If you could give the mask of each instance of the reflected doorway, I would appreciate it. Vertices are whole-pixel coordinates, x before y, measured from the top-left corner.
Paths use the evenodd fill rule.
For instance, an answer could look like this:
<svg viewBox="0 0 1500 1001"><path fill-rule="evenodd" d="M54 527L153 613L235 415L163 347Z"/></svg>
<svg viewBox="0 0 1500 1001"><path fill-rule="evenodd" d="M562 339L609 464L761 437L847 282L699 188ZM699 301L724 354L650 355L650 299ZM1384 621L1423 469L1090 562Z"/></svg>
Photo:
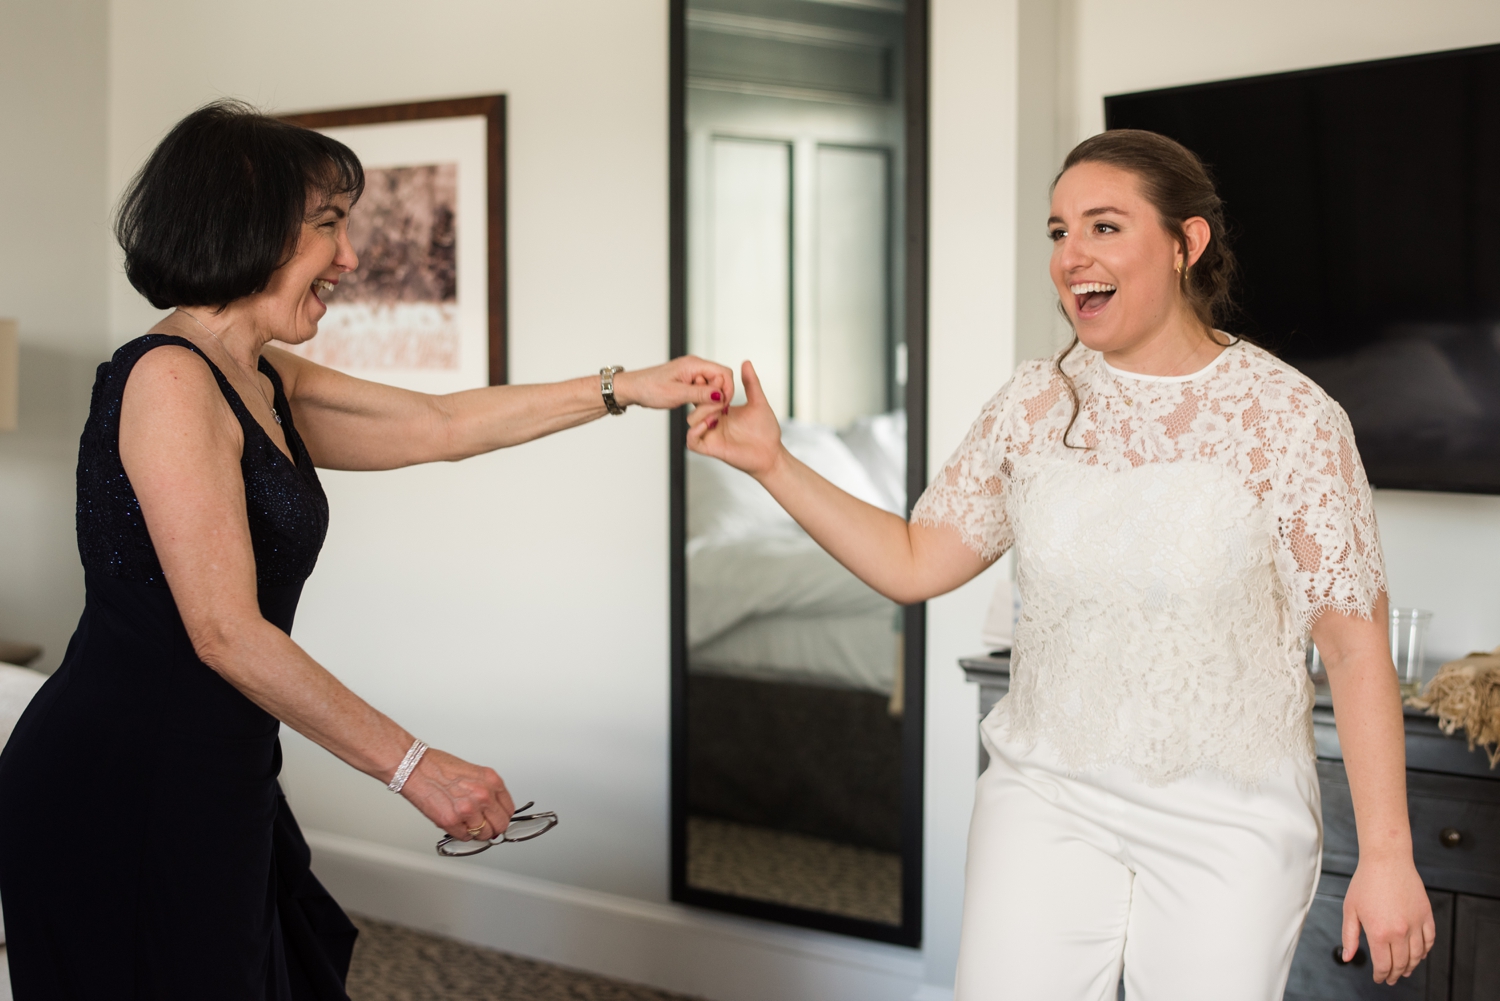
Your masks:
<svg viewBox="0 0 1500 1001"><path fill-rule="evenodd" d="M686 0L673 6L673 348L726 363L754 362L791 452L836 484L874 505L905 517L925 478L925 5L897 0ZM922 607L899 608L867 587L819 548L752 479L714 460L685 452L680 417L673 428L673 896L678 900L906 944L920 941Z"/></svg>

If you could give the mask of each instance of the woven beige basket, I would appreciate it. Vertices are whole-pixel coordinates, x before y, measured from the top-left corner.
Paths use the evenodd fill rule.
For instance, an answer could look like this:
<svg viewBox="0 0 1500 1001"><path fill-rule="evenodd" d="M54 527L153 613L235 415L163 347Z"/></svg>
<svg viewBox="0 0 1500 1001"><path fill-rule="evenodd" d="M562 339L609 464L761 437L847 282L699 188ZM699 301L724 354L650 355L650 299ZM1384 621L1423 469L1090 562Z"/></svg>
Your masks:
<svg viewBox="0 0 1500 1001"><path fill-rule="evenodd" d="M1406 703L1436 716L1443 732L1451 736L1460 728L1464 728L1471 751L1477 744L1486 750L1492 770L1500 763L1500 646L1495 651L1471 653L1467 657L1444 664L1418 697L1407 698Z"/></svg>

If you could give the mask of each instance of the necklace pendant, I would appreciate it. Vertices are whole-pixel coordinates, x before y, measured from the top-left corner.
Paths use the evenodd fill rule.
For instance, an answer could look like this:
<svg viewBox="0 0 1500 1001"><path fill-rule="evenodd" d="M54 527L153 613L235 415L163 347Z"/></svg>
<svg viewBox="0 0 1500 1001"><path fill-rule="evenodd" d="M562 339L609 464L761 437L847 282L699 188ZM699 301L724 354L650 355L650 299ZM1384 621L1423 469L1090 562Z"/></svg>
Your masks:
<svg viewBox="0 0 1500 1001"><path fill-rule="evenodd" d="M273 418L279 427L282 424L282 420L277 412L276 408L272 407L271 411Z"/></svg>

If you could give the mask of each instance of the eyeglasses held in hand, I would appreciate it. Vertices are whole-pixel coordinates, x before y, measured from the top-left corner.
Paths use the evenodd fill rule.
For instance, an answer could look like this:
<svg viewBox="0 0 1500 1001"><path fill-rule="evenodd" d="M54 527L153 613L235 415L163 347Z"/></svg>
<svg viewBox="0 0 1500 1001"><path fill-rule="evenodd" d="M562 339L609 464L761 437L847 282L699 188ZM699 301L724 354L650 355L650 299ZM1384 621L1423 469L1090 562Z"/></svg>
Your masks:
<svg viewBox="0 0 1500 1001"><path fill-rule="evenodd" d="M559 823L557 813L550 811L528 814L524 812L534 806L534 802L529 802L517 810L513 815L505 831L497 838L489 840L478 839L467 841L457 839L450 835L438 840L436 850L439 855L447 857L463 857L479 854L500 843L525 841L538 837L555 827Z"/></svg>

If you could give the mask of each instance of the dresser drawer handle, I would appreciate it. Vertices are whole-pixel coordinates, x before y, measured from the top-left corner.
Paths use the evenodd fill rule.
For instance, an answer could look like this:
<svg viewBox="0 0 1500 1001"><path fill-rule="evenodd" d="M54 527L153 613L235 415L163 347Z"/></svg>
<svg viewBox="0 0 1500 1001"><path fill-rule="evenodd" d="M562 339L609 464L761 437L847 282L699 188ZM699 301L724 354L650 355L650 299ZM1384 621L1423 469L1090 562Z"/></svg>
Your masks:
<svg viewBox="0 0 1500 1001"><path fill-rule="evenodd" d="M1333 946L1333 961L1341 966L1365 966L1365 950L1363 945L1354 950L1354 957L1346 962L1344 958L1344 947L1340 945Z"/></svg>
<svg viewBox="0 0 1500 1001"><path fill-rule="evenodd" d="M1462 834L1458 829L1449 827L1442 830L1439 835L1440 842L1444 847L1451 848L1459 846L1462 842L1463 838Z"/></svg>

